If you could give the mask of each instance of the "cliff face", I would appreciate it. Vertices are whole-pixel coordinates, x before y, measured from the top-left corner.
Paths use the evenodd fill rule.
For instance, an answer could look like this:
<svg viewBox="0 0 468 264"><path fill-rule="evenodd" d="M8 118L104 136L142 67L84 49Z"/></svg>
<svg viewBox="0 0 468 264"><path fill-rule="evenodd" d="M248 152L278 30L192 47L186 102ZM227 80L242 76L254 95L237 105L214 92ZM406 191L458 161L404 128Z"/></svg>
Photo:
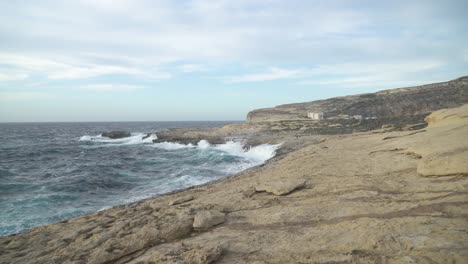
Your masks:
<svg viewBox="0 0 468 264"><path fill-rule="evenodd" d="M312 112L323 112L325 119L334 120L340 119L339 115L360 115L364 117L375 117L378 119L390 119L406 117L414 117L414 122L418 121L422 122L424 117L431 112L439 109L456 107L468 102L468 75L451 81L407 88L403 88L381 91L374 93L339 97L316 101L282 105L271 108L260 109L249 112L247 116L248 123L302 120L308 120L307 113Z"/></svg>

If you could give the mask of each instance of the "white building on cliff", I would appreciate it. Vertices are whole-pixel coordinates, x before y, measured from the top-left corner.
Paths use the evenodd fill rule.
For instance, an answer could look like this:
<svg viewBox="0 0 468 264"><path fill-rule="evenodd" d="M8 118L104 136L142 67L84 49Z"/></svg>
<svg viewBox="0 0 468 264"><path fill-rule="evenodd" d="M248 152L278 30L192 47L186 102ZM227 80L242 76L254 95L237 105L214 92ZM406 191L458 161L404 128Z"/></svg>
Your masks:
<svg viewBox="0 0 468 264"><path fill-rule="evenodd" d="M306 115L310 118L314 120L320 120L324 119L324 115L323 112L310 112Z"/></svg>

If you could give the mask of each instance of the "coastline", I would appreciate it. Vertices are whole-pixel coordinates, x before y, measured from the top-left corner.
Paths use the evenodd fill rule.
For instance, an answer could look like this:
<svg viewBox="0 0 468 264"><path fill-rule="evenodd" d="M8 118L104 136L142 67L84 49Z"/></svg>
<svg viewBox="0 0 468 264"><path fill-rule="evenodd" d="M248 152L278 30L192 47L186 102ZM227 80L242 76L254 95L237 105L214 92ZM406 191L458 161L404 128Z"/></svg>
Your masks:
<svg viewBox="0 0 468 264"><path fill-rule="evenodd" d="M437 111L427 119L429 127L413 131L373 131L339 135L317 135L283 138L286 150L264 164L227 178L126 205L40 227L18 234L0 238L1 263L212 263L348 263L410 263L414 262L461 263L468 261L465 250L468 246L466 218L468 214L468 168L461 161L466 160L466 142L468 105L459 108ZM454 163L444 162L448 156Z"/></svg>

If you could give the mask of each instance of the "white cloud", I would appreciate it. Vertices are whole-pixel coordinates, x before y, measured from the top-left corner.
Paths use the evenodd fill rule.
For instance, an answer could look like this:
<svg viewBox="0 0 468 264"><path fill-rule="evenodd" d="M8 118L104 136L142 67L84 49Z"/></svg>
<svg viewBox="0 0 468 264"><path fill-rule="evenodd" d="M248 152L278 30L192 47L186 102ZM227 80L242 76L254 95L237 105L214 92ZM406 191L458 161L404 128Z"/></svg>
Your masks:
<svg viewBox="0 0 468 264"><path fill-rule="evenodd" d="M49 99L54 98L57 96L55 94L43 92L0 92L0 101L6 102L23 101L35 101Z"/></svg>
<svg viewBox="0 0 468 264"><path fill-rule="evenodd" d="M428 70L435 69L444 65L444 62L435 60L411 60L413 61L393 62L382 63L380 62L361 62L353 63L335 64L321 65L307 71L309 75L334 75L338 74L345 75L359 75L366 74L370 75L379 74L399 74L420 72Z"/></svg>
<svg viewBox="0 0 468 264"><path fill-rule="evenodd" d="M457 52L463 50L467 39L465 14L459 11L456 4L412 2L411 7L405 2L393 1L362 7L363 3L300 1L289 3L282 1L235 1L223 0L214 2L201 0L179 1L81 0L73 2L62 2L46 1L39 3L8 1L0 2L0 50L9 50L8 54L0 54L0 64L9 67L15 74L39 75L52 80L73 80L114 74L153 79L165 79L182 72L206 72L218 69L204 67L203 65L237 66L242 65L275 65L279 67L258 73L245 73L224 79L225 82L249 82L300 78L304 75L327 74L331 71L363 73L360 68L369 69L377 62L392 61L403 68L387 70L393 71L416 70L404 64L424 59L467 63L466 54L461 56ZM297 65L310 71L287 69L285 65ZM172 66L191 61L201 64L187 64L177 68ZM346 65L359 65L354 68ZM374 72L368 69L367 74Z"/></svg>
<svg viewBox="0 0 468 264"><path fill-rule="evenodd" d="M325 85L337 87L356 88L362 88L369 87L371 88L409 86L440 81L439 79L423 80L419 80L414 77L432 70L436 70L445 65L442 61L420 60L420 61L385 63L352 63L320 66L309 70L303 75L304 79L297 82L297 84L304 85Z"/></svg>
<svg viewBox="0 0 468 264"><path fill-rule="evenodd" d="M208 68L203 65L199 64L185 64L181 66L180 67L180 71L184 72L185 73L199 72L203 72L208 71Z"/></svg>
<svg viewBox="0 0 468 264"><path fill-rule="evenodd" d="M45 59L32 56L13 54L0 53L0 65L8 66L10 71L27 72L33 74L41 74L52 80L80 79L96 77L104 75L116 74L123 75L143 76L148 78L161 79L170 78L171 74L153 69L147 71L134 67L128 67L105 64L97 64L88 62L72 61L73 59L66 58L52 59ZM27 76L22 79L27 78L28 74L15 74L12 76ZM2 79L2 75L0 75L0 82Z"/></svg>
<svg viewBox="0 0 468 264"><path fill-rule="evenodd" d="M293 69L293 70L277 68L270 68L267 72L251 74L236 76L225 78L225 82L229 83L250 82L269 81L283 79L296 78L301 76L305 71L301 69Z"/></svg>
<svg viewBox="0 0 468 264"><path fill-rule="evenodd" d="M81 67L70 66L54 71L48 73L48 79L79 79L95 77L103 75L115 74L136 75L147 75L147 74L137 69L128 68L113 66L99 66ZM164 75L160 75L158 76L167 77Z"/></svg>
<svg viewBox="0 0 468 264"><path fill-rule="evenodd" d="M0 73L0 82L5 81L13 81L24 80L28 78L29 76L27 74L17 73L8 74Z"/></svg>
<svg viewBox="0 0 468 264"><path fill-rule="evenodd" d="M135 91L144 89L144 87L140 86L130 85L110 84L96 84L92 85L89 85L81 86L80 89L101 92L124 92Z"/></svg>
<svg viewBox="0 0 468 264"><path fill-rule="evenodd" d="M286 69L272 67L265 72L228 77L223 80L228 83L252 82L278 80L283 79L306 79L299 82L301 84L308 84L312 83L317 84L340 84L365 83L389 80L392 78L397 79L406 74L418 73L438 68L445 64L439 61L432 61L424 60L420 61L385 63L352 63L340 64L320 65L314 68ZM316 78L323 76L332 76L318 82L315 80L307 80L307 78ZM340 77L332 77L340 74Z"/></svg>

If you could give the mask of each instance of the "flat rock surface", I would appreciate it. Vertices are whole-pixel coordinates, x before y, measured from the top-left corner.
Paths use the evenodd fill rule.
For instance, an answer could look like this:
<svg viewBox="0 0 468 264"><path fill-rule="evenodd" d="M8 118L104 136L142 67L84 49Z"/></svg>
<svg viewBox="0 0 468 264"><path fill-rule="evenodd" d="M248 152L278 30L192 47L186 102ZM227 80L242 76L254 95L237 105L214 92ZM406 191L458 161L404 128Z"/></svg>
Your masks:
<svg viewBox="0 0 468 264"><path fill-rule="evenodd" d="M274 194L275 195L286 195L296 190L302 189L305 185L306 181L305 180L295 179L282 179L284 180L276 181L268 181L264 183L262 183L255 187L255 190L259 192L265 191L265 192Z"/></svg>
<svg viewBox="0 0 468 264"><path fill-rule="evenodd" d="M169 205L176 205L185 203L190 201L194 199L194 197L192 196L182 196L184 197L180 197L173 200L169 202Z"/></svg>
<svg viewBox="0 0 468 264"><path fill-rule="evenodd" d="M260 263L468 263L468 178L466 173L436 174L440 177L427 177L418 172L421 162L435 153L456 153L467 144L466 132L467 118L456 118L447 125L428 126L424 132L414 133L408 131L383 133L371 132L332 136L322 143L306 144L310 142L318 142L321 136L305 136L297 139L304 144L295 150L275 158L263 166L247 170L237 176L172 194L149 199L130 205L117 207L46 226L38 227L20 234L0 238L0 263ZM307 187L286 195L278 196L251 190L261 183L277 183L287 181L307 181ZM224 215L224 223L201 230L193 230L198 213L206 211L216 211ZM193 200L183 206L169 206L176 197L194 196ZM440 163L436 167L447 168L453 163ZM463 107L457 115L463 116L468 112ZM447 144L437 145L447 138Z"/></svg>
<svg viewBox="0 0 468 264"><path fill-rule="evenodd" d="M195 216L193 224L194 229L207 229L225 222L225 214L218 211L212 210L209 211L204 211L198 212Z"/></svg>
<svg viewBox="0 0 468 264"><path fill-rule="evenodd" d="M457 108L447 109L434 112L426 118L428 125L427 131L418 136L417 139L403 138L400 142L410 147L406 151L419 155L421 159L418 164L417 170L419 174L426 176L441 176L463 174L468 175L468 104Z"/></svg>

